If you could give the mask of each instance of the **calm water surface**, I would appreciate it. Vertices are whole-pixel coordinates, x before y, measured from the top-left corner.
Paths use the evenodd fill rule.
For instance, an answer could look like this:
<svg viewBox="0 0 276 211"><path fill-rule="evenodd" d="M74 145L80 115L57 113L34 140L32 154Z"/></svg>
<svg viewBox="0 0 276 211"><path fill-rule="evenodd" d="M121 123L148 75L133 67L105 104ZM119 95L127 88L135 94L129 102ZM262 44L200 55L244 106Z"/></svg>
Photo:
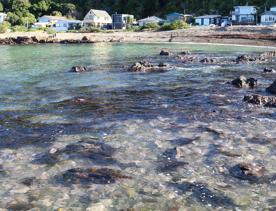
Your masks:
<svg viewBox="0 0 276 211"><path fill-rule="evenodd" d="M125 70L131 63L145 59L155 62L163 60L157 55L164 46L178 52L185 49L201 54L231 58L244 53L255 53L269 50L265 48L203 45L157 44L96 44L94 45L64 45L0 46L0 208L15 210L54 210L60 208L76 210L101 210L252 210L275 209L276 205L275 171L276 167L275 147L276 131L276 109L249 106L242 102L243 95L253 93L265 94L264 89L275 79L275 75L263 75L263 65L201 65L179 64L169 72L158 74L142 74L130 73ZM241 180L231 174L232 167L242 162L253 163L265 166L267 179L260 181ZM241 74L258 78L260 86L257 90L238 90L225 83ZM79 74L69 73L70 68L75 65L91 66L95 71ZM68 100L76 97L88 98L90 103L78 104Z"/></svg>

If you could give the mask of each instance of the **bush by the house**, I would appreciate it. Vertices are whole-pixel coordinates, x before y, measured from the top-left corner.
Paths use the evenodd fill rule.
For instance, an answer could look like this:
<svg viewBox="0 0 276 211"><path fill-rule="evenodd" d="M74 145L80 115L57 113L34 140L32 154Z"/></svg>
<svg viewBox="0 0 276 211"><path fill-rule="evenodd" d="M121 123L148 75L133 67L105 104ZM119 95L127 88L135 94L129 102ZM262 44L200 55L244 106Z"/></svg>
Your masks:
<svg viewBox="0 0 276 211"><path fill-rule="evenodd" d="M160 27L161 26L154 22L150 23L148 23L141 27L140 30L158 30Z"/></svg>
<svg viewBox="0 0 276 211"><path fill-rule="evenodd" d="M8 22L4 22L0 24L0 33L4 33L8 32L9 28L10 30L11 24Z"/></svg>
<svg viewBox="0 0 276 211"><path fill-rule="evenodd" d="M45 32L49 34L54 34L58 32L52 28L48 28L48 27L44 29Z"/></svg>
<svg viewBox="0 0 276 211"><path fill-rule="evenodd" d="M176 30L179 29L185 29L190 27L190 25L183 21L179 21L181 20L177 21L176 21L170 24L165 24L162 26L161 26L159 30L162 31Z"/></svg>
<svg viewBox="0 0 276 211"><path fill-rule="evenodd" d="M95 33L100 32L102 31L98 28L92 26L88 26L86 27L82 27L79 31L83 33Z"/></svg>
<svg viewBox="0 0 276 211"><path fill-rule="evenodd" d="M28 28L22 25L16 25L11 28L13 32L27 32L28 30Z"/></svg>

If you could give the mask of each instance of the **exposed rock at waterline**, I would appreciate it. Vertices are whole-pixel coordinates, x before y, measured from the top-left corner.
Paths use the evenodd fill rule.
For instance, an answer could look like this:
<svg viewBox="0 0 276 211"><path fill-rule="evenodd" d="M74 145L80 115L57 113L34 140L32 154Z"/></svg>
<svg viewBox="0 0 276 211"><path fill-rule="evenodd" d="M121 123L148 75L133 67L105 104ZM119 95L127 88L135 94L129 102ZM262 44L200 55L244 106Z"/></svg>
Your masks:
<svg viewBox="0 0 276 211"><path fill-rule="evenodd" d="M167 49L162 49L160 53L160 56L170 56L171 54L171 52Z"/></svg>
<svg viewBox="0 0 276 211"><path fill-rule="evenodd" d="M204 57L206 58L204 58L201 60L199 61L202 63L213 63L216 61L212 58Z"/></svg>
<svg viewBox="0 0 276 211"><path fill-rule="evenodd" d="M181 55L191 55L191 52L187 50L180 52Z"/></svg>
<svg viewBox="0 0 276 211"><path fill-rule="evenodd" d="M249 55L240 55L242 56L238 56L235 61L237 62L235 63L243 63L254 62L258 60L257 58Z"/></svg>
<svg viewBox="0 0 276 211"><path fill-rule="evenodd" d="M269 52L265 52L260 55L260 58L265 59L271 59L275 57L276 57L276 51L267 51Z"/></svg>
<svg viewBox="0 0 276 211"><path fill-rule="evenodd" d="M141 62L134 63L128 70L128 71L133 72L149 73L156 72L165 72L169 66L170 65L163 63L158 64L160 65L154 65L146 61L139 61Z"/></svg>
<svg viewBox="0 0 276 211"><path fill-rule="evenodd" d="M87 67L83 66L73 66L70 71L71 72L77 72L75 73L86 72L88 70Z"/></svg>
<svg viewBox="0 0 276 211"><path fill-rule="evenodd" d="M243 100L248 103L258 105L262 105L266 107L276 107L276 97L270 96L263 96L257 95L254 95L250 96L245 96Z"/></svg>
<svg viewBox="0 0 276 211"><path fill-rule="evenodd" d="M245 76L241 76L231 82L232 85L238 88L250 88L252 89L257 87L257 80L253 78L246 78Z"/></svg>
<svg viewBox="0 0 276 211"><path fill-rule="evenodd" d="M272 94L276 94L276 80L265 90L268 92Z"/></svg>
<svg viewBox="0 0 276 211"><path fill-rule="evenodd" d="M268 67L264 68L263 72L264 71L266 73L276 73L276 69L272 68L266 68Z"/></svg>

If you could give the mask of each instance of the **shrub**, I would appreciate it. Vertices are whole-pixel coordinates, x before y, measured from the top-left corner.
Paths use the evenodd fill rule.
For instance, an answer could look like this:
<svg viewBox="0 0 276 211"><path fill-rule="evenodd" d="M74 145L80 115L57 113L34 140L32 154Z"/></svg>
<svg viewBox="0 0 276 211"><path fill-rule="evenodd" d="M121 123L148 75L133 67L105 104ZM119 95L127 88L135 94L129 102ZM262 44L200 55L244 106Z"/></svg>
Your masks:
<svg viewBox="0 0 276 211"><path fill-rule="evenodd" d="M54 34L58 32L52 28L48 28L48 27L44 29L45 32L49 34Z"/></svg>
<svg viewBox="0 0 276 211"><path fill-rule="evenodd" d="M80 32L85 33L95 33L100 32L102 31L98 28L92 26L88 26L86 27L82 27L80 30Z"/></svg>
<svg viewBox="0 0 276 211"><path fill-rule="evenodd" d="M160 25L154 22L150 22L152 23L148 23L141 27L140 30L156 30L160 28Z"/></svg>
<svg viewBox="0 0 276 211"><path fill-rule="evenodd" d="M27 32L28 30L28 28L24 26L20 25L16 25L12 27L12 31L15 32Z"/></svg>
<svg viewBox="0 0 276 211"><path fill-rule="evenodd" d="M5 33L10 29L11 25L10 23L5 21L6 22L1 23L0 26L0 33Z"/></svg>
<svg viewBox="0 0 276 211"><path fill-rule="evenodd" d="M172 22L174 23L169 24L165 24L162 26L161 26L159 30L162 31L174 30L181 29L185 29L190 27L190 25L183 21L179 21L181 20L177 21Z"/></svg>

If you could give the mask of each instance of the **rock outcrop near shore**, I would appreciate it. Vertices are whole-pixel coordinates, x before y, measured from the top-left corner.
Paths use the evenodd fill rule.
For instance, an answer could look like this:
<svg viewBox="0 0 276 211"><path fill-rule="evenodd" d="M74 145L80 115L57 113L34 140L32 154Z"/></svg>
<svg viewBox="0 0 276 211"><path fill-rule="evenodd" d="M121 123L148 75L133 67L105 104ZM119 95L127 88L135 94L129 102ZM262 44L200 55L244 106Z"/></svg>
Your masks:
<svg viewBox="0 0 276 211"><path fill-rule="evenodd" d="M155 73L164 72L168 70L170 66L168 64L164 63L160 63L159 65L155 65L149 62L145 61L141 61L133 64L128 70L128 71L132 72L149 73Z"/></svg>
<svg viewBox="0 0 276 211"><path fill-rule="evenodd" d="M74 44L89 43L93 43L95 42L89 39L85 36L81 39L65 39L61 40L57 39L56 38L51 36L44 38L39 38L35 36L30 37L28 36L20 36L16 37L12 37L0 39L0 45L20 45L39 44L53 43L68 44Z"/></svg>
<svg viewBox="0 0 276 211"><path fill-rule="evenodd" d="M276 107L276 97L272 96L266 96L256 95L253 95L249 96L245 96L243 100L248 103L257 105L261 105L267 107Z"/></svg>
<svg viewBox="0 0 276 211"><path fill-rule="evenodd" d="M253 78L246 78L245 76L241 76L231 82L232 85L238 88L250 88L252 89L257 87L257 80Z"/></svg>
<svg viewBox="0 0 276 211"><path fill-rule="evenodd" d="M276 80L265 90L268 92L272 94L276 94Z"/></svg>

